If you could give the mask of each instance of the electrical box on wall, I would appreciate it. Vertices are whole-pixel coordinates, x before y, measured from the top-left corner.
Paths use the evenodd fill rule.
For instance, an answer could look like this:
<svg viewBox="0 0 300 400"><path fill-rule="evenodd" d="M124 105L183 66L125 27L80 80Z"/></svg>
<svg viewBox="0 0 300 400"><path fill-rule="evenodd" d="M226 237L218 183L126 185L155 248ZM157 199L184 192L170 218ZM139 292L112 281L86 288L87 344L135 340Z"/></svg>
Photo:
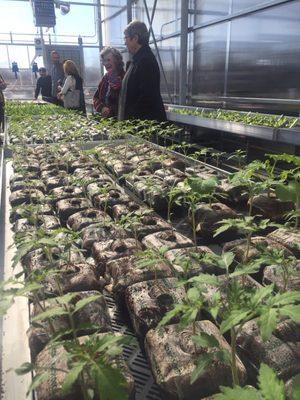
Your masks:
<svg viewBox="0 0 300 400"><path fill-rule="evenodd" d="M31 1L33 10L34 18L34 23L36 27L54 27L56 24L55 9L54 0L33 0Z"/></svg>
<svg viewBox="0 0 300 400"><path fill-rule="evenodd" d="M38 57L42 56L42 39L38 37L34 39L35 49L35 56Z"/></svg>

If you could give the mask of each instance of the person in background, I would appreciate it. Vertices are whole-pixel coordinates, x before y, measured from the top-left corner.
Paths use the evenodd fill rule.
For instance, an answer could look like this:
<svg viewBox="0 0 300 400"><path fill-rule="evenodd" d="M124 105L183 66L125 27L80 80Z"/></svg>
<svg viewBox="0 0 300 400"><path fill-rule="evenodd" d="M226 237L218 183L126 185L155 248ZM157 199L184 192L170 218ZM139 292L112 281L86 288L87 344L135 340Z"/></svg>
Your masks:
<svg viewBox="0 0 300 400"><path fill-rule="evenodd" d="M47 72L46 68L42 67L38 70L40 76L37 81L34 98L37 99L41 91L42 99L46 101L50 98L51 98L52 90L52 81L51 76L47 74Z"/></svg>
<svg viewBox="0 0 300 400"><path fill-rule="evenodd" d="M111 47L107 47L102 50L100 54L102 63L107 71L99 83L98 88L93 98L93 102L94 108L96 112L100 113L102 117L110 117L117 116L119 96L122 84L122 80L124 76L124 65L121 53L116 49Z"/></svg>
<svg viewBox="0 0 300 400"><path fill-rule="evenodd" d="M149 46L149 33L145 23L138 21L133 21L124 29L124 40L128 50L132 56L132 60L127 70L122 83L122 87L119 100L119 104L118 119L120 120L132 118L162 121L166 120L166 115L160 91L160 73L157 61Z"/></svg>
<svg viewBox="0 0 300 400"><path fill-rule="evenodd" d="M6 82L5 82L3 77L0 74L0 132L4 130L4 113L5 101L3 93L3 90L5 90L7 86Z"/></svg>
<svg viewBox="0 0 300 400"><path fill-rule="evenodd" d="M80 76L75 63L70 60L66 60L63 65L64 72L66 77L63 87L58 86L59 93L58 91L57 97L60 101L64 101L69 91L79 91L78 104L75 106L71 108L85 113L86 113L85 101L84 97L83 86L83 80ZM63 105L67 108L66 105L66 104Z"/></svg>
<svg viewBox="0 0 300 400"><path fill-rule="evenodd" d="M51 93L55 103L59 105L63 105L62 102L57 99L58 90L58 86L61 86L64 80L64 72L63 65L60 61L60 56L57 51L55 51L55 50L51 52L51 60L53 64L51 72L52 86L52 93Z"/></svg>

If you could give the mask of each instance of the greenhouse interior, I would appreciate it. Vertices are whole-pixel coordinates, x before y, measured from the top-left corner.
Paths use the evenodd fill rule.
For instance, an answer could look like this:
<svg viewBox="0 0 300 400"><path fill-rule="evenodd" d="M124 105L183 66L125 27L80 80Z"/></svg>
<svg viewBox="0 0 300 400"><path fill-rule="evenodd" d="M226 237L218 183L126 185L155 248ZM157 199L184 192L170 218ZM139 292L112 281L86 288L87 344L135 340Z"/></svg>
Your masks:
<svg viewBox="0 0 300 400"><path fill-rule="evenodd" d="M300 400L300 32L300 0L0 0L0 7L0 274L1 400Z"/></svg>

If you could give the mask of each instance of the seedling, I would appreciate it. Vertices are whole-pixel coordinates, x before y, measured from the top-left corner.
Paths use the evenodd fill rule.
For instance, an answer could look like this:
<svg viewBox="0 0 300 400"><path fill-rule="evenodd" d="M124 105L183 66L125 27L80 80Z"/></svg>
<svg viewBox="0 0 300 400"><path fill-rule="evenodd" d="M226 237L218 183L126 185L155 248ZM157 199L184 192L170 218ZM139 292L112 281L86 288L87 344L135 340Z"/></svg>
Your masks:
<svg viewBox="0 0 300 400"><path fill-rule="evenodd" d="M180 197L181 199L183 195L184 197L185 189L177 185L174 185L170 187L170 189L166 192L167 202L167 220L170 224L171 222L171 213L174 203L180 205Z"/></svg>
<svg viewBox="0 0 300 400"><path fill-rule="evenodd" d="M278 183L276 186L275 191L278 198L283 201L290 201L294 203L295 209L294 211L288 214L289 219L294 219L295 221L295 226L296 230L299 226L300 208L300 173L299 173L295 175L293 180L291 181L286 185L282 183Z"/></svg>
<svg viewBox="0 0 300 400"><path fill-rule="evenodd" d="M161 263L168 264L168 260L164 257L165 253L169 250L166 246L162 246L159 250L149 249L147 249L142 252L140 252L136 253L137 260L136 260L135 264L136 268L141 269L148 269L154 272L154 280L157 281L157 273Z"/></svg>
<svg viewBox="0 0 300 400"><path fill-rule="evenodd" d="M240 267L238 271L230 273L230 267L234 259L234 253L226 253L221 256L218 266L225 269L226 275L226 279L225 283L211 275L201 274L188 280L189 283L195 283L199 285L208 284L216 288L218 293L206 302L205 308L214 318L218 322L217 316L221 319L220 330L222 334L230 330L231 338L231 353L230 362L232 373L233 385L239 385L239 379L237 371L236 354L237 338L242 331L244 326L247 322L256 318L262 339L264 341L268 340L275 329L279 320L283 316L287 316L296 322L300 320L299 305L300 293L292 291L274 295L274 285L270 285L262 288L246 288L240 284L238 277L244 276L248 273L247 268ZM224 298L222 308L220 302L220 290L224 294ZM204 285L202 290L206 290Z"/></svg>
<svg viewBox="0 0 300 400"><path fill-rule="evenodd" d="M245 163L247 158L247 154L246 151L239 149L237 149L233 154L229 155L227 159L230 160L232 160L238 164L238 168L241 168Z"/></svg>
<svg viewBox="0 0 300 400"><path fill-rule="evenodd" d="M142 222L143 218L144 217L154 212L150 209L146 209L144 210L138 210L130 213L126 215L122 215L121 219L117 223L125 229L129 229L133 231L137 247L139 245L138 234L138 230Z"/></svg>
<svg viewBox="0 0 300 400"><path fill-rule="evenodd" d="M285 250L281 249L274 248L274 249L265 250L254 260L253 264L260 265L273 266L277 267L275 273L279 271L283 281L283 286L281 291L282 293L286 292L287 286L291 277L293 276L297 263L297 259L293 256L288 256L285 254Z"/></svg>
<svg viewBox="0 0 300 400"><path fill-rule="evenodd" d="M246 187L249 195L249 211L248 215L251 216L253 208L253 197L264 192L268 186L266 181L258 181L256 178L255 173L257 170L257 166L256 162L251 163L246 167L234 174L230 176L230 181L233 185Z"/></svg>
<svg viewBox="0 0 300 400"><path fill-rule="evenodd" d="M245 236L246 242L246 250L244 260L246 264L248 261L250 248L251 246L251 241L253 234L261 230L263 230L272 225L269 219L264 219L260 221L256 222L256 218L254 217L246 216L242 218L230 219L225 219L220 221L219 223L221 226L215 231L214 236L215 237L224 232L230 229L235 229L241 234Z"/></svg>
<svg viewBox="0 0 300 400"><path fill-rule="evenodd" d="M188 205L191 215L193 238L195 246L197 245L196 227L196 223L195 216L197 208L198 203L202 201L208 201L210 205L214 198L217 184L217 178L213 177L209 179L205 180L201 178L197 177L189 177L184 180L182 188L182 194L177 198L177 202Z"/></svg>
<svg viewBox="0 0 300 400"><path fill-rule="evenodd" d="M215 151L214 150L213 148L207 148L205 147L198 150L193 154L192 153L191 157L197 160L199 160L203 159L203 162L206 163L208 158L209 157L213 154L211 153Z"/></svg>
<svg viewBox="0 0 300 400"><path fill-rule="evenodd" d="M193 145L189 143L183 141L183 142L175 144L172 145L168 147L170 151L171 150L179 151L181 152L187 157L189 153L189 149L190 151L192 147L193 149Z"/></svg>
<svg viewBox="0 0 300 400"><path fill-rule="evenodd" d="M286 400L285 386L283 381L279 380L275 372L266 364L262 363L260 366L258 378L258 388L247 386L246 387L234 386L233 388L220 386L221 391L222 393L213 396L213 400L232 400L236 399L255 400ZM291 400L296 400L299 398L300 390L300 380L298 374L293 385L291 396Z"/></svg>

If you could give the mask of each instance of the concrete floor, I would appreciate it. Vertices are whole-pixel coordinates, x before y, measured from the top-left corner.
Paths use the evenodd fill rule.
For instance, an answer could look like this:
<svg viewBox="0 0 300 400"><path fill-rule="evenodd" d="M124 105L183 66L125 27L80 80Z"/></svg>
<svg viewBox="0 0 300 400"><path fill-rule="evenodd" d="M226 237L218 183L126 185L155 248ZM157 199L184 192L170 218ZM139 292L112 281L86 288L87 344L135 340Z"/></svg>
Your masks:
<svg viewBox="0 0 300 400"><path fill-rule="evenodd" d="M28 300L24 297L19 297L13 304L3 319L1 364L2 362L2 400L26 400L26 393L31 381L31 375L17 376L14 370L25 362L30 362L30 354L26 332L29 326ZM5 237L0 239L4 241L5 256L4 259L4 281L10 278L22 270L20 264L13 270L11 266L15 248L7 249L13 242L12 226L9 221L9 215L10 211L9 198L10 192L8 183L12 172L12 166L10 161L6 166L6 177L5 204L0 205L5 208L5 214L4 229Z"/></svg>

